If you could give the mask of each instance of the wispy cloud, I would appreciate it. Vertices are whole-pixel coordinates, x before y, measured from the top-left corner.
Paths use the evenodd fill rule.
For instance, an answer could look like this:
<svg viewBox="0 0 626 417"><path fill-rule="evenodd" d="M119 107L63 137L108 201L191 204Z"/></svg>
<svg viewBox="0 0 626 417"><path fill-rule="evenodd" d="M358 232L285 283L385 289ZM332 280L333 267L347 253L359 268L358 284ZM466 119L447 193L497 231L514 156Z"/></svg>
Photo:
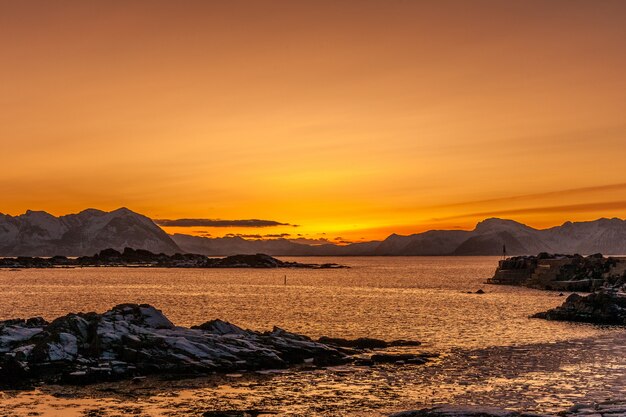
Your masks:
<svg viewBox="0 0 626 417"><path fill-rule="evenodd" d="M465 218L502 216L528 214L555 213L569 213L592 212L597 212L607 210L626 210L626 201L611 201L607 202L600 202L553 206L542 206L500 210L468 213L452 216L433 219L437 221L459 219Z"/></svg>
<svg viewBox="0 0 626 417"><path fill-rule="evenodd" d="M268 239L285 238L291 236L291 235L287 233L275 234L245 234L233 233L229 233L223 236L228 237L240 237L246 239Z"/></svg>
<svg viewBox="0 0 626 417"><path fill-rule="evenodd" d="M190 219L184 218L182 219L155 219L154 222L160 226L169 227L246 227L257 228L283 226L299 227L296 225L270 220L253 219L235 220L211 219Z"/></svg>
<svg viewBox="0 0 626 417"><path fill-rule="evenodd" d="M466 201L438 206L431 206L431 208L454 207L484 204L491 203L496 203L520 201L538 199L549 197L559 197L572 195L596 193L596 192L617 191L626 190L626 183L614 183L594 186L574 188L537 193L517 195L479 200Z"/></svg>

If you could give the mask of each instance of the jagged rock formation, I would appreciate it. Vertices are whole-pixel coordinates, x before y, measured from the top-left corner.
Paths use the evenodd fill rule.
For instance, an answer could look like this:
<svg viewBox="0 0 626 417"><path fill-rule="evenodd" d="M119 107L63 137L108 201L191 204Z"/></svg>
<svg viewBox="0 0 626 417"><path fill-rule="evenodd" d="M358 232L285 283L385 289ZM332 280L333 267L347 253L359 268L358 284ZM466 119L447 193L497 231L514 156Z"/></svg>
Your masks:
<svg viewBox="0 0 626 417"><path fill-rule="evenodd" d="M89 208L79 213L57 217L42 211L29 211L16 217L0 214L0 256L79 256L90 255L107 248L119 250L128 247L172 254L180 251L175 242L149 218L124 208L108 212Z"/></svg>
<svg viewBox="0 0 626 417"><path fill-rule="evenodd" d="M302 336L279 329L264 333L245 330L226 322L212 321L189 329L175 326L160 311L149 305L122 304L102 314L92 313L68 314L49 323L40 318L0 322L0 382L13 383L30 379L61 382L86 382L157 373L191 374L218 371L250 370L270 368L282 368L307 361L322 365L345 363L348 357L335 349Z"/></svg>
<svg viewBox="0 0 626 417"><path fill-rule="evenodd" d="M277 328L267 332L248 331L222 320L212 320L190 328L177 327L160 311L150 305L121 304L102 314L92 313L69 314L49 322L41 318L0 320L0 386L17 387L35 382L74 383L87 383L153 374L195 375L216 372L246 371L281 368L302 364L309 366L325 366L349 363L371 366L380 363L421 365L437 355L429 353L414 353L396 354L354 345L353 350L321 342ZM402 346L414 346L420 343L400 341ZM379 341L382 348L399 344Z"/></svg>

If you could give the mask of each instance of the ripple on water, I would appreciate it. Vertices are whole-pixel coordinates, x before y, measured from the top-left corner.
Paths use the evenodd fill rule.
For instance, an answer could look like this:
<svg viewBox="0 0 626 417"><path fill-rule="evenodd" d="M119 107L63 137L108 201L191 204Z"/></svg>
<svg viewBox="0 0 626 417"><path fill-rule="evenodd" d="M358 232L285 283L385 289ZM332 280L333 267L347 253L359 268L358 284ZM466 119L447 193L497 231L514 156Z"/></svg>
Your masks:
<svg viewBox="0 0 626 417"><path fill-rule="evenodd" d="M424 349L447 352L444 358L433 365L419 366L336 369L224 378L173 382L150 380L138 386L125 383L100 385L78 390L68 387L45 387L38 391L7 396L0 403L0 411L7 415L21 415L46 409L63 410L63 415L117 415L130 413L152 415L199 415L199 411L216 408L251 407L279 410L285 415L329 416L358 411L359 415L379 415L388 411L438 403L481 404L550 412L587 399L624 398L626 361L620 351L625 341L620 331L587 326L527 319L530 314L557 306L564 300L553 293L518 288L483 285L484 279L492 274L498 259L493 257L441 258L306 258L305 262L333 262L351 265L352 269L330 270L205 270L94 268L89 269L0 271L0 318L43 316L50 319L71 311L103 311L120 302L151 303L164 311L178 325L194 325L218 317L248 328L267 329L275 325L315 337L323 335L351 338L365 336L389 339L417 339L425 342ZM466 294L482 287L488 294ZM289 285L282 285L286 272Z"/></svg>

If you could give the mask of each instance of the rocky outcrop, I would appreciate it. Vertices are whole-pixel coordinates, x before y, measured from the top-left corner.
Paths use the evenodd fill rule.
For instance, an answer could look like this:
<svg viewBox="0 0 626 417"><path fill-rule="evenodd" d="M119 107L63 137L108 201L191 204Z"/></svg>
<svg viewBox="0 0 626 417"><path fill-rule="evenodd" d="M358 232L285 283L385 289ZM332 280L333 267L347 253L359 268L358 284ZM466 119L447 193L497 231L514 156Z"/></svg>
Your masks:
<svg viewBox="0 0 626 417"><path fill-rule="evenodd" d="M334 348L293 333L277 328L270 332L258 332L242 329L226 322L212 321L190 329L176 326L158 310L149 305L121 304L102 314L92 313L69 314L50 322L38 318L26 320L11 320L0 322L0 381L11 384L32 380L81 383L159 373L184 374L201 374L217 371L221 372L281 368L304 363L327 365L345 363L349 358Z"/></svg>
<svg viewBox="0 0 626 417"><path fill-rule="evenodd" d="M391 415L390 417L554 417L558 416L562 417L591 416L599 417L603 416L618 417L626 417L626 401L616 400L590 404L576 404L565 410L560 411L555 414L537 414L526 412L509 410L501 408L477 406L440 405L435 407L417 410L400 412Z"/></svg>
<svg viewBox="0 0 626 417"><path fill-rule="evenodd" d="M248 255L236 255L223 258L210 258L203 255L178 253L170 256L163 253L156 254L146 250L126 248L121 252L110 248L101 251L93 256L86 256L75 258L70 258L63 256L55 256L51 258L26 257L8 258L0 258L0 268L36 268L69 267L112 266L132 266L174 268L344 268L344 266L331 263L321 264L306 264L295 262L285 262L264 254Z"/></svg>
<svg viewBox="0 0 626 417"><path fill-rule="evenodd" d="M514 411L492 407L474 406L441 405L436 407L417 410L399 412L391 415L390 417L540 417L541 415L537 414Z"/></svg>
<svg viewBox="0 0 626 417"><path fill-rule="evenodd" d="M604 257L600 254L591 255L586 257L578 255L557 255L545 253L541 253L536 256L525 256L513 257L500 261L493 277L487 280L488 284L515 285L547 290L591 292L605 285L614 285L626 277L626 258L612 257Z"/></svg>
<svg viewBox="0 0 626 417"><path fill-rule="evenodd" d="M360 349L383 349L391 347L408 346L417 346L421 345L421 342L408 340L396 340L388 342L380 339L368 338L364 337L355 339L334 338L323 336L318 339L318 342L333 346Z"/></svg>
<svg viewBox="0 0 626 417"><path fill-rule="evenodd" d="M346 349L324 343L278 328L265 332L246 330L222 320L212 320L190 328L176 326L160 311L150 305L121 304L102 314L92 313L69 314L49 322L41 318L19 319L0 321L0 385L15 387L37 382L73 383L77 384L136 377L150 374L193 375L221 372L235 372L282 368L305 364L309 366L326 366L350 363L373 366L378 363L423 365L433 354L407 353L400 356L372 350L369 357L361 350ZM393 346L396 344L380 341L377 346Z"/></svg>
<svg viewBox="0 0 626 417"><path fill-rule="evenodd" d="M616 289L606 289L584 296L576 294L571 294L562 305L546 312L538 313L532 316L534 318L540 318L549 320L581 322L600 324L619 325L626 325L626 294Z"/></svg>

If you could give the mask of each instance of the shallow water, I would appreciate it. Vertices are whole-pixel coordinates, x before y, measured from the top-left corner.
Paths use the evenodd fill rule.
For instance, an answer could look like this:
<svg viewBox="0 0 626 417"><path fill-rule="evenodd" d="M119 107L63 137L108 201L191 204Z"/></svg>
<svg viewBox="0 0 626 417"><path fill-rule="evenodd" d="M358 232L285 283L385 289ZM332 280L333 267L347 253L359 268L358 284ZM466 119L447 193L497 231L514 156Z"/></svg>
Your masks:
<svg viewBox="0 0 626 417"><path fill-rule="evenodd" d="M345 337L369 336L390 339L404 338L420 340L439 350L457 347L475 348L496 345L525 344L588 336L599 333L591 327L527 319L530 314L556 306L564 300L556 293L501 286L484 285L484 281L493 274L497 261L495 257L372 257L364 258L290 258L307 262L338 262L352 267L338 270L186 269L101 268L53 269L12 271L0 270L0 319L39 316L50 319L76 311L104 311L116 304L128 302L149 303L161 309L176 324L188 326L219 318L256 330L271 329L273 325L315 337L323 335ZM488 292L484 295L466 294L480 288Z"/></svg>
<svg viewBox="0 0 626 417"><path fill-rule="evenodd" d="M623 396L625 360L622 347L626 341L621 330L529 319L530 314L557 306L565 299L556 293L484 284L485 279L493 274L497 261L495 257L396 257L392 258L289 258L306 262L336 262L352 267L338 270L170 269L92 268L0 271L0 319L40 315L49 319L74 311L103 311L120 302L141 302L156 305L178 325L193 325L218 317L248 328L262 330L276 326L312 336L368 337L423 340L423 349L446 353L442 359L428 366L384 366L372 368L355 367L235 377L214 377L174 383L152 380L138 385L103 384L83 389L48 387L29 393L5 393L0 402L2 413L58 415L123 415L125 406L142 415L200 415L200 411L219 408L255 407L276 410L285 415L379 415L389 411L427 404L447 402L486 404L539 411L553 411L576 402ZM487 294L467 294L482 287Z"/></svg>

